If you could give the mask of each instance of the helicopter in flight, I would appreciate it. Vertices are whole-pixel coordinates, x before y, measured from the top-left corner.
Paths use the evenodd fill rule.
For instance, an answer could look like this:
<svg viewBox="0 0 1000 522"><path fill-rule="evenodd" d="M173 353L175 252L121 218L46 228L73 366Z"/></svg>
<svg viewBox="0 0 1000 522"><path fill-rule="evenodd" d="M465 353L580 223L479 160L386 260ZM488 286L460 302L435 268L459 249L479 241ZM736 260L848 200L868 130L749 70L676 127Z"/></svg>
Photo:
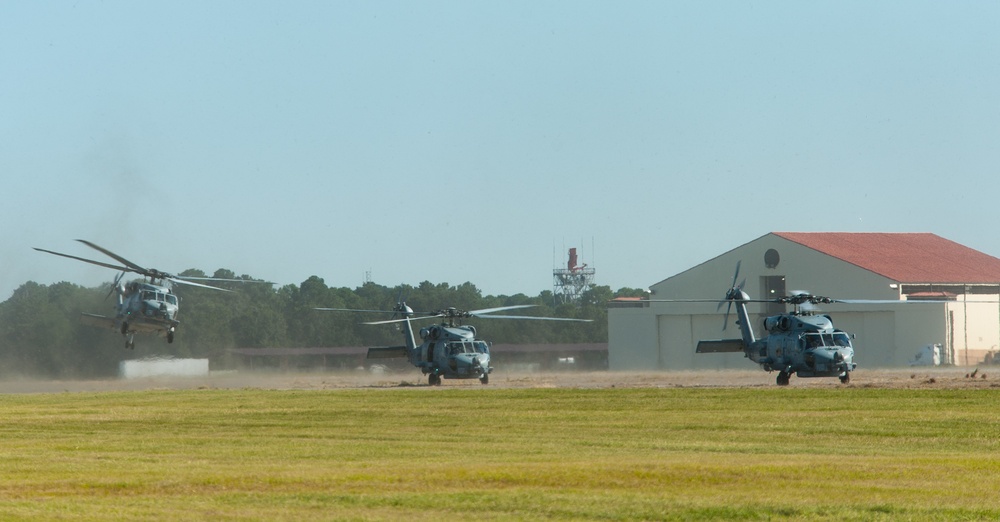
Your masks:
<svg viewBox="0 0 1000 522"><path fill-rule="evenodd" d="M80 320L91 325L113 329L125 336L127 349L135 349L134 337L136 333L151 333L165 337L168 343L172 343L178 326L179 298L165 282L199 287L228 292L230 290L196 282L201 281L228 282L266 282L252 280L178 276L155 269L144 268L104 248L86 240L76 240L112 258L124 266L84 258L39 248L35 250L108 268L121 272L116 277L108 294L117 293L114 317L95 314L83 313ZM126 282L121 281L127 272L142 275L146 280Z"/></svg>
<svg viewBox="0 0 1000 522"><path fill-rule="evenodd" d="M483 385L489 384L489 376L492 371L490 349L491 343L478 338L476 328L471 325L462 325L460 320L470 318L489 319L545 320L558 321L592 322L588 319L561 318L512 315L491 315L496 312L532 307L536 305L517 305L466 311L460 310L453 307L431 312L415 312L401 300L392 310L366 310L331 308L316 308L316 310L385 313L395 314L393 319L363 323L371 325L401 323L405 346L398 346L369 348L367 355L368 359L405 358L428 377L428 384L432 386L441 385L442 378L455 379L469 379L478 378ZM442 319L441 323L421 328L418 333L422 344L417 344L411 321L422 320L433 320Z"/></svg>
<svg viewBox="0 0 1000 522"><path fill-rule="evenodd" d="M710 300L719 303L718 311L723 303L727 304L723 330L727 322L734 303L742 336L738 339L702 340L697 343L696 353L744 353L745 357L758 364L766 371L779 371L775 384L782 386L788 386L792 373L799 377L838 377L843 384L850 383L850 374L856 367L852 342L853 335L835 328L829 315L818 314L812 307L819 304L863 302L867 301L836 300L831 298L802 293L765 300L753 300L742 289L746 280L737 285L740 263L737 263L732 285L722 301ZM793 312L767 317L763 320L763 326L768 335L757 339L745 305L751 302L792 304L794 308ZM662 301L687 302L706 302L707 300L680 300L662 300Z"/></svg>

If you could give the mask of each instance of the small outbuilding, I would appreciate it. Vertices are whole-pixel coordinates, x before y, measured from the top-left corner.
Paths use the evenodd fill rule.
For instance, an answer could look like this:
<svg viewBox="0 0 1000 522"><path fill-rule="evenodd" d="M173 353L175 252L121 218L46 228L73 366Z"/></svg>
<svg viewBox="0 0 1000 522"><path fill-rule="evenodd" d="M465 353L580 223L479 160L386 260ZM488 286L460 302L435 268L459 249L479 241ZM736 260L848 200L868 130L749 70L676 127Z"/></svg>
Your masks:
<svg viewBox="0 0 1000 522"><path fill-rule="evenodd" d="M609 308L609 369L614 370L674 370L746 368L748 363L741 353L695 354L697 340L739 337L735 314L724 324L726 305L712 302L671 302L686 299L722 299L734 282L735 267L741 266L735 282L753 299L767 299L802 292L838 299L879 301L868 303L832 303L815 312L829 315L837 328L854 334L855 360L861 368L907 367L926 346L940 345L940 364L970 366L993 360L1000 345L1000 260L931 233L830 233L772 232L651 286L649 299L612 302ZM792 310L779 303L752 303L747 306L755 331L763 332L763 318Z"/></svg>

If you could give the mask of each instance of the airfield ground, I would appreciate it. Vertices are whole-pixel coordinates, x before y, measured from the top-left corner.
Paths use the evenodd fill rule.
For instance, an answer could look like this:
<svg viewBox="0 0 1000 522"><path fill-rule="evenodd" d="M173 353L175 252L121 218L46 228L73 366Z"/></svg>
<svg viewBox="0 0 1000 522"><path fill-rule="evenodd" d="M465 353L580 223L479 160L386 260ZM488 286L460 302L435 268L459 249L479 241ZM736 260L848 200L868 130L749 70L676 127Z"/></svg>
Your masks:
<svg viewBox="0 0 1000 522"><path fill-rule="evenodd" d="M446 381L440 387L427 386L419 373L216 373L204 378L156 378L83 381L0 380L0 414L5 419L0 464L0 520L455 520L473 517L482 520L998 520L996 469L1000 469L1000 424L995 413L1000 390L1000 372L959 368L858 371L848 386L835 379L793 379L789 387L777 388L773 375L751 368L741 371L628 373L606 372L517 373L500 368L485 387L476 380Z"/></svg>
<svg viewBox="0 0 1000 522"><path fill-rule="evenodd" d="M44 393L204 389L262 389L295 390L364 389L412 387L432 389L418 371L375 374L363 371L334 373L274 373L218 372L206 377L155 377L131 379L44 381L40 380L0 380L0 393ZM478 380L445 380L440 388L686 388L708 387L729 388L775 388L775 373L751 370L660 372L576 372L570 371L542 373L495 370L487 386L481 385ZM953 389L1000 388L1000 367L967 368L961 367L947 367L859 371L853 372L851 384L843 385L835 378L792 379L789 388L830 388L853 387L897 389Z"/></svg>

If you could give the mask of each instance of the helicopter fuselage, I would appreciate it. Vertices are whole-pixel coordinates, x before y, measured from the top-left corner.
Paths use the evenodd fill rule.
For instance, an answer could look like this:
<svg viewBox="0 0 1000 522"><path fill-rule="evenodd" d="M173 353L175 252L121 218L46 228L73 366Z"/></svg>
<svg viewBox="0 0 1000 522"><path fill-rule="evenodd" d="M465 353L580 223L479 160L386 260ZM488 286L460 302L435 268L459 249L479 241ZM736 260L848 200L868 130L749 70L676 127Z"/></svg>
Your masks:
<svg viewBox="0 0 1000 522"><path fill-rule="evenodd" d="M764 326L769 335L759 340L753 341L747 348L746 353L748 358L757 363L766 371L778 371L787 374L795 373L799 377L836 377L843 376L855 369L856 365L853 361L854 352L849 333L835 329L829 315L813 315L801 312L769 317L764 320Z"/></svg>
<svg viewBox="0 0 1000 522"><path fill-rule="evenodd" d="M476 378L486 382L491 371L489 343L476 338L476 330L472 325L456 326L441 324L420 329L419 333L423 343L409 350L410 363L420 368L423 374L431 376L431 381L435 378L464 379Z"/></svg>
<svg viewBox="0 0 1000 522"><path fill-rule="evenodd" d="M488 384L489 376L493 369L490 365L490 343L476 338L476 330L474 326L458 324L460 320L475 317L487 317L495 319L572 321L589 322L589 319L561 318L509 315L486 315L496 312L534 307L530 304L512 305L468 311L460 310L454 307L431 312L415 312L401 300L390 312L403 318L369 322L364 324L401 324L405 346L378 347L369 348L367 358L373 359L405 357L426 375L430 386L441 385L441 378L458 379L478 378L482 384ZM445 322L423 328L419 332L421 344L417 344L411 321L416 316L445 318ZM389 313L389 310L361 310L337 308L317 308L318 310L341 311L355 311Z"/></svg>
<svg viewBox="0 0 1000 522"><path fill-rule="evenodd" d="M410 319L414 312L404 303L399 303L395 310L405 317L400 321L393 320L389 322L401 322L405 346L370 348L368 352L368 358L383 358L406 357L410 363L420 369L423 374L428 376L428 383L433 386L440 385L442 378L455 379L467 379L478 378L483 385L489 383L489 375L493 369L490 365L490 343L476 338L476 329L470 325L455 325L453 321L422 328L419 332L421 344L417 344Z"/></svg>
<svg viewBox="0 0 1000 522"><path fill-rule="evenodd" d="M134 348L134 334L139 333L151 333L165 336L169 344L173 342L174 334L178 325L179 299L169 287L144 282L135 281L117 285L118 302L116 306L112 327L126 337L126 348ZM88 314L90 319L100 321L100 316L93 316Z"/></svg>
<svg viewBox="0 0 1000 522"><path fill-rule="evenodd" d="M832 302L827 298L803 294L777 302L789 302L796 305L796 311L765 318L763 324L768 335L760 339L756 338L746 307L750 296L735 286L727 293L725 301L735 304L742 338L699 341L696 351L700 353L744 352L745 356L762 367L766 371L778 371L777 385L788 385L790 375L794 374L799 377L839 377L844 384L850 382L850 373L856 368L850 334L834 328L832 320L829 316L799 310L798 306L804 302Z"/></svg>
<svg viewBox="0 0 1000 522"><path fill-rule="evenodd" d="M157 284L167 282L195 286L222 291L230 291L225 289L201 283L196 281L224 281L245 282L246 279L225 279L174 275L152 268L145 268L89 241L78 239L77 241L110 257L119 263L118 265L39 248L35 250L115 270L121 272L112 285L112 292L118 293L114 317L87 313L81 313L81 321L101 327L111 327L126 337L126 348L134 348L134 335L140 332L153 333L165 336L169 344L173 342L175 330L179 324L178 318L179 299L172 291L170 287ZM126 273L138 274L146 278L144 282L134 281L126 284L121 282Z"/></svg>
<svg viewBox="0 0 1000 522"><path fill-rule="evenodd" d="M121 289L119 303L116 309L117 317L130 323L135 322L143 322L165 327L176 327L179 322L177 318L179 301L177 296L167 287L147 283L133 282L126 285Z"/></svg>

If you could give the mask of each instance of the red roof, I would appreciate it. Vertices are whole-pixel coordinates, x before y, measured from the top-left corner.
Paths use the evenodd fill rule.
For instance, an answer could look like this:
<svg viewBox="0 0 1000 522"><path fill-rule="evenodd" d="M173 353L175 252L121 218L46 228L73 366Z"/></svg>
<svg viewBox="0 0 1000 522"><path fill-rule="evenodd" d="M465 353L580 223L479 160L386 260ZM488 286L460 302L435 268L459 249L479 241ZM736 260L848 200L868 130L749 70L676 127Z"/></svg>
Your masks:
<svg viewBox="0 0 1000 522"><path fill-rule="evenodd" d="M774 232L773 234L901 283L1000 283L1000 259L991 256L930 233L818 233Z"/></svg>

